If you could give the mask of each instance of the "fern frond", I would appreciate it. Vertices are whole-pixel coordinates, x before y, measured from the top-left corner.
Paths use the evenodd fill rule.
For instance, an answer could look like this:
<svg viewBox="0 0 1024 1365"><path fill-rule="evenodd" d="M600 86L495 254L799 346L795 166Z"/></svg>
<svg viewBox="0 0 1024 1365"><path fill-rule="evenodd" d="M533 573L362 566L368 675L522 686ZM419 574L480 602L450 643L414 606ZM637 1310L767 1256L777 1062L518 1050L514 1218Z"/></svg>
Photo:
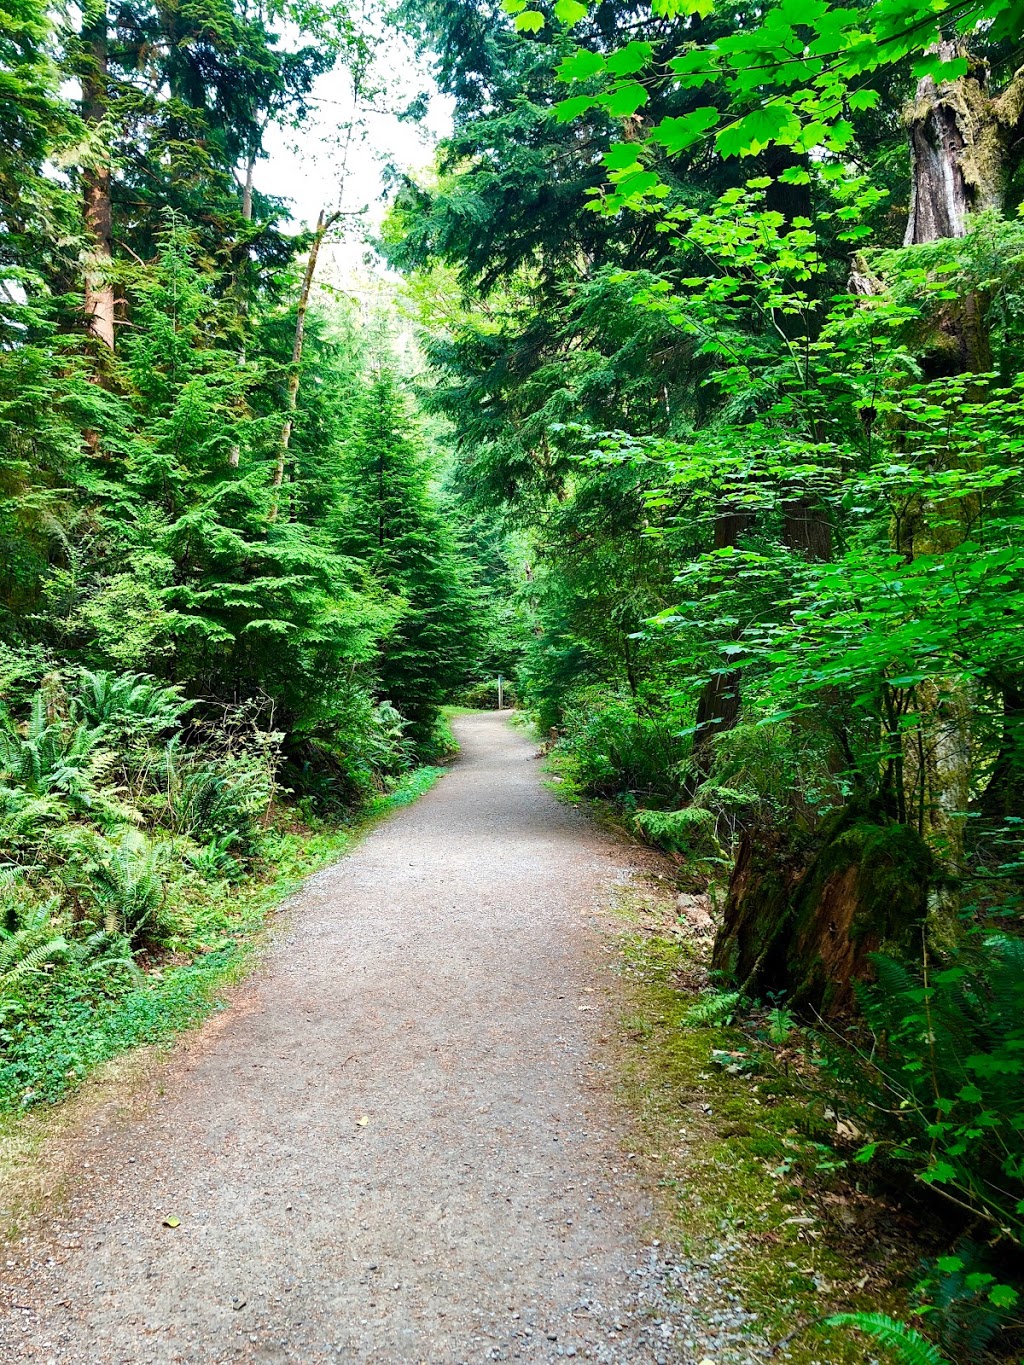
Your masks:
<svg viewBox="0 0 1024 1365"><path fill-rule="evenodd" d="M825 1319L823 1325L831 1327L849 1327L873 1337L895 1352L906 1365L949 1365L948 1361L931 1342L914 1329L900 1321L879 1313L841 1313Z"/></svg>
<svg viewBox="0 0 1024 1365"><path fill-rule="evenodd" d="M28 975L41 972L46 964L66 955L69 945L62 935L27 948L27 943L38 935L32 930L23 930L0 944L0 992L7 990L17 981Z"/></svg>
<svg viewBox="0 0 1024 1365"><path fill-rule="evenodd" d="M685 1025L696 1027L711 1026L725 1022L739 1005L742 997L740 992L715 992L707 995L690 1007L685 1014L682 1021Z"/></svg>

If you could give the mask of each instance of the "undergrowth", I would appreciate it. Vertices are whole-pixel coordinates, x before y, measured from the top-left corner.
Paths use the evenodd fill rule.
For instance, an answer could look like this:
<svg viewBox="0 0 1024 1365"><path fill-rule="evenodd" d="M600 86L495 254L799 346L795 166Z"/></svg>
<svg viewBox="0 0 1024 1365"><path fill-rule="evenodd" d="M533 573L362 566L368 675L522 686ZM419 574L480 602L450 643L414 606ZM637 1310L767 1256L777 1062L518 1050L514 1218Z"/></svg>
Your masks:
<svg viewBox="0 0 1024 1365"><path fill-rule="evenodd" d="M270 912L312 872L345 854L363 829L393 809L410 803L430 788L444 769L424 766L401 776L392 792L373 797L358 820L349 825L268 829L261 838L260 857L239 881L184 880L178 883L170 917L176 928L173 952L142 957L141 962L129 955L116 970L100 958L84 956L78 964L63 954L59 971L50 971L40 962L19 978L17 991L0 989L0 1114L10 1116L66 1096L101 1063L136 1046L158 1042L202 1020L218 1003L219 992L242 972Z"/></svg>
<svg viewBox="0 0 1024 1365"><path fill-rule="evenodd" d="M745 1307L756 1316L754 1337L778 1348L777 1358L792 1365L864 1365L870 1360L898 1362L882 1342L869 1348L841 1322L828 1327L823 1319L840 1312L879 1312L906 1317L906 1288L920 1253L891 1209L860 1186L861 1177L844 1146L845 1120L800 1068L800 1048L784 1046L791 1025L780 1011L764 1010L753 1026L740 1026L736 999L704 992L703 946L687 936L671 905L654 893L623 893L620 908L629 925L622 947L632 1002L622 1025L625 1099L639 1121L639 1159L660 1191L664 1237L700 1263L714 1257L717 1271L737 1286Z"/></svg>

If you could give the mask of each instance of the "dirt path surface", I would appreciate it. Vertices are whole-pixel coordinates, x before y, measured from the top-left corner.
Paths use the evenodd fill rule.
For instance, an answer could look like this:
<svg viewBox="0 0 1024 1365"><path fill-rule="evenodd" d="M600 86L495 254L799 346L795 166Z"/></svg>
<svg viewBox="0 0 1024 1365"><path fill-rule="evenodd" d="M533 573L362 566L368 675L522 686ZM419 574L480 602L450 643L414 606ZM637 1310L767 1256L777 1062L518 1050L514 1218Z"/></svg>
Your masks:
<svg viewBox="0 0 1024 1365"><path fill-rule="evenodd" d="M145 1110L77 1139L76 1180L70 1196L6 1249L0 1360L82 1365L158 1362L394 1363L587 1358L609 1362L701 1361L710 1351L715 1361L752 1359L727 1345L740 1317L700 1300L719 1298L709 1271L668 1267L644 1238L645 1197L630 1173L598 1041L619 991L595 917L611 883L628 875L628 852L556 802L540 784L533 746L493 714L460 719L461 759L429 794L382 825L350 856L306 884L259 970L164 1074L161 1092ZM681 1303L668 1306L663 1292L681 1276Z"/></svg>

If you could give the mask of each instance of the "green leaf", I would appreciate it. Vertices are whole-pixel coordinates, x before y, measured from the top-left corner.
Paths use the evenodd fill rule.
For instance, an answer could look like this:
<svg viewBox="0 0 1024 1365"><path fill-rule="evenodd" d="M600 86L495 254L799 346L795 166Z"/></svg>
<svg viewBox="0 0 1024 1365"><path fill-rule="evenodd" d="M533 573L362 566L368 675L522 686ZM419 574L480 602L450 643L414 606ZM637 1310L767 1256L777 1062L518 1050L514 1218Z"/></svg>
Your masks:
<svg viewBox="0 0 1024 1365"><path fill-rule="evenodd" d="M791 143L800 135L800 125L789 105L781 102L773 102L755 111L723 129L716 138L717 147L722 157L754 155L776 142Z"/></svg>
<svg viewBox="0 0 1024 1365"><path fill-rule="evenodd" d="M556 119L560 122L568 122L578 117L583 113L597 105L599 96L581 95L571 97L558 102L552 106Z"/></svg>
<svg viewBox="0 0 1024 1365"><path fill-rule="evenodd" d="M624 174L616 178L617 192L623 196L642 195L650 193L662 184L661 179L655 172L639 170L632 174L627 170Z"/></svg>
<svg viewBox="0 0 1024 1365"><path fill-rule="evenodd" d="M714 11L714 0L652 0L652 11L656 16L672 18L681 15L697 15L702 18L708 17Z"/></svg>
<svg viewBox="0 0 1024 1365"><path fill-rule="evenodd" d="M1019 1298L1018 1292L1010 1286L1005 1284L997 1284L988 1292L988 1299L997 1308L1011 1308L1015 1306Z"/></svg>
<svg viewBox="0 0 1024 1365"><path fill-rule="evenodd" d="M565 82L576 80L587 80L603 70L605 65L604 58L598 54L585 49L579 49L569 57L565 58L556 68L556 73L559 80Z"/></svg>
<svg viewBox="0 0 1024 1365"><path fill-rule="evenodd" d="M502 8L504 12L510 15L515 15L521 13L527 6L528 0L502 0Z"/></svg>
<svg viewBox="0 0 1024 1365"><path fill-rule="evenodd" d="M563 24L570 27L577 23L587 15L587 6L578 0L556 0L554 11L555 17Z"/></svg>
<svg viewBox="0 0 1024 1365"><path fill-rule="evenodd" d="M600 100L612 117L629 117L649 101L648 91L638 82L632 81L618 86Z"/></svg>
<svg viewBox="0 0 1024 1365"><path fill-rule="evenodd" d="M990 1274L982 1272L975 1272L966 1276L965 1281L965 1285L970 1291L975 1292L989 1285L994 1284L994 1276Z"/></svg>
<svg viewBox="0 0 1024 1365"><path fill-rule="evenodd" d="M639 162L639 147L636 143L620 142L611 145L602 157L605 166L611 170L623 170Z"/></svg>
<svg viewBox="0 0 1024 1365"><path fill-rule="evenodd" d="M653 51L652 43L634 40L609 56L606 63L607 70L614 75L629 75L641 70L649 64Z"/></svg>
<svg viewBox="0 0 1024 1365"><path fill-rule="evenodd" d="M880 97L878 90L867 89L848 92L847 102L851 110L862 111L874 108L877 104Z"/></svg>
<svg viewBox="0 0 1024 1365"><path fill-rule="evenodd" d="M920 1178L925 1184L943 1184L955 1180L957 1173L954 1167L947 1162L937 1160L928 1168L922 1172Z"/></svg>
<svg viewBox="0 0 1024 1365"><path fill-rule="evenodd" d="M670 154L677 154L697 142L703 133L718 124L720 116L719 111L711 106L702 106L683 116L663 119L650 133L651 141L666 148Z"/></svg>
<svg viewBox="0 0 1024 1365"><path fill-rule="evenodd" d="M937 84L955 81L968 73L969 65L967 58L956 58L945 62L938 53L929 53L914 63L912 70L913 79L918 80L929 77Z"/></svg>
<svg viewBox="0 0 1024 1365"><path fill-rule="evenodd" d="M515 20L515 27L518 32L538 32L545 26L545 17L541 12L534 10L526 10L518 15Z"/></svg>

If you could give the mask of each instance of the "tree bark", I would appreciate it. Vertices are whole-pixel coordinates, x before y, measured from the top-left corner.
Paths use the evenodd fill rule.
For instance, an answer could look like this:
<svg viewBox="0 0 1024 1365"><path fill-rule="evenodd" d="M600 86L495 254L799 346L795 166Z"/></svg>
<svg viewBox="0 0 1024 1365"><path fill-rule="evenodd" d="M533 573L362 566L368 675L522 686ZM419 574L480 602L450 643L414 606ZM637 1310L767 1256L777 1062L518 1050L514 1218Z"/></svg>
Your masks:
<svg viewBox="0 0 1024 1365"><path fill-rule="evenodd" d="M803 553L809 560L827 562L832 556L832 529L826 511L819 501L805 494L785 500L782 505L783 521L783 539L787 548Z"/></svg>
<svg viewBox="0 0 1024 1365"><path fill-rule="evenodd" d="M277 458L272 486L273 490L269 519L271 525L276 521L279 513L280 491L283 484L299 391L301 361L303 351L306 317L319 254L326 233L341 215L338 211L327 216L321 209L307 260L299 297L292 357L288 381L286 415L279 438Z"/></svg>
<svg viewBox="0 0 1024 1365"><path fill-rule="evenodd" d="M851 804L833 813L813 841L799 831L747 831L741 843L712 957L712 968L748 995L762 997L781 992L792 1003L834 1020L853 1013L856 1004L854 983L872 978L872 952L906 953L926 913L933 866L930 851L916 831L866 807Z"/></svg>
<svg viewBox="0 0 1024 1365"><path fill-rule="evenodd" d="M1009 152L1024 111L1024 68L1017 72L1005 91L995 99L989 92L987 67L951 42L943 42L936 51L944 62L965 56L970 64L967 74L957 80L938 83L929 75L919 82L914 100L905 111L911 150L911 199L904 246L966 235L969 213L1002 209L1005 197Z"/></svg>
<svg viewBox="0 0 1024 1365"><path fill-rule="evenodd" d="M250 154L246 163L246 172L243 185L242 202L242 217L247 222L251 222L253 211L253 187L256 158L255 154Z"/></svg>
<svg viewBox="0 0 1024 1365"><path fill-rule="evenodd" d="M115 298L111 270L113 259L112 238L111 171L109 161L98 165L88 165L83 172L84 222L89 245L84 268L84 309L88 331L105 349L112 351L115 346ZM87 0L82 12L81 34L82 54L81 74L83 119L91 131L99 128L107 112L108 88L108 26L105 0Z"/></svg>
<svg viewBox="0 0 1024 1365"><path fill-rule="evenodd" d="M715 673L705 685L698 704L690 759L694 769L693 786L698 785L708 777L711 768L714 737L733 727L738 719L740 704L740 675L738 669ZM715 550L736 547L742 535L751 525L754 518L752 512L727 506L720 509L715 521L713 545Z"/></svg>
<svg viewBox="0 0 1024 1365"><path fill-rule="evenodd" d="M999 750L987 784L979 803L982 814L991 819L1000 820L1024 817L1024 689L1019 680L1004 676L994 679L1002 700L1002 723Z"/></svg>
<svg viewBox="0 0 1024 1365"><path fill-rule="evenodd" d="M251 222L253 210L253 185L256 156L253 152L247 159L242 192L242 217L245 222ZM237 273L235 283L239 314L244 324L247 313L244 286ZM228 461L230 468L238 469L240 461L240 445L236 442L230 446ZM244 344L239 353L239 367L245 366ZM249 250L246 244L246 256Z"/></svg>

